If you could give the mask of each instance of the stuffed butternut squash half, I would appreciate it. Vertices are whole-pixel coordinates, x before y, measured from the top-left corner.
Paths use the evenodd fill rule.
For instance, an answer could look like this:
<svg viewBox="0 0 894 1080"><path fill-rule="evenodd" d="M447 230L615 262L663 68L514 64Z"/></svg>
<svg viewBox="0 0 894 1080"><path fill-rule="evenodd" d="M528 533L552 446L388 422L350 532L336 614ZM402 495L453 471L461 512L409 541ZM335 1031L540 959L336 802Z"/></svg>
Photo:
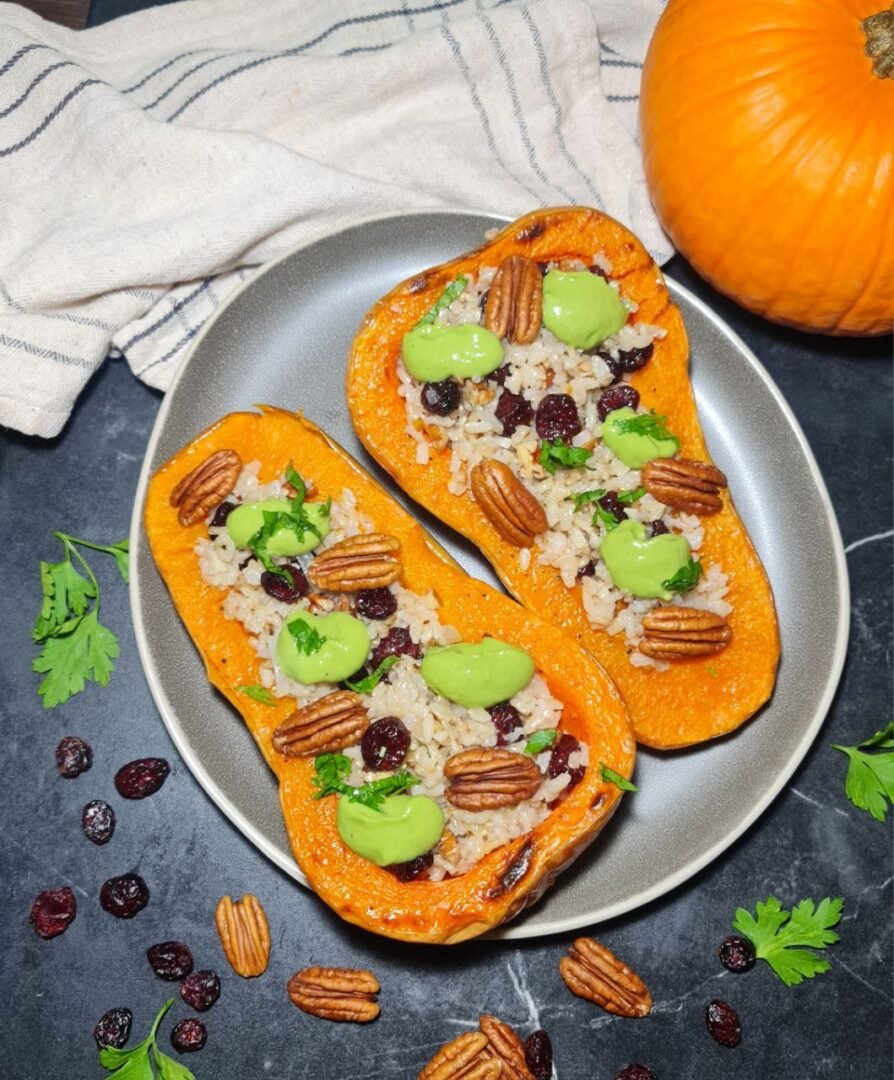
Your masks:
<svg viewBox="0 0 894 1080"><path fill-rule="evenodd" d="M343 918L382 935L413 941L453 944L495 927L538 898L558 873L592 841L618 805L621 784L632 772L635 748L624 703L599 664L564 633L491 588L469 577L349 455L304 417L264 406L261 412L229 414L173 457L150 481L144 521L154 559L215 686L240 713L279 781L282 808L295 858L315 892Z"/></svg>
<svg viewBox="0 0 894 1080"><path fill-rule="evenodd" d="M768 579L730 498L725 475L710 462L690 386L686 330L657 266L630 231L594 209L566 208L534 212L503 229L481 248L398 285L369 311L354 341L347 376L347 399L356 431L371 454L415 500L478 545L515 598L568 632L599 659L624 695L638 741L659 749L682 747L732 731L754 713L772 694L779 654L777 619Z"/></svg>

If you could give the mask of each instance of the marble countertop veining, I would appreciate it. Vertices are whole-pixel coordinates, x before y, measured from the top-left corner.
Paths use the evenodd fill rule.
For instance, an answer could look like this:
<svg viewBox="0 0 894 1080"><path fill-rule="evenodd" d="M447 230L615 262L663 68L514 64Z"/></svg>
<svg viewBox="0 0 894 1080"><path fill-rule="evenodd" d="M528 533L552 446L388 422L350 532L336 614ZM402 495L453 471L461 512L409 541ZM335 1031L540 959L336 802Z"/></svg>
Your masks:
<svg viewBox="0 0 894 1080"><path fill-rule="evenodd" d="M650 1065L660 1080L785 1080L889 1076L892 1057L892 856L890 831L844 798L845 759L829 743L856 743L887 723L891 714L891 342L814 339L761 322L710 292L678 258L668 269L729 319L769 369L803 425L832 495L846 545L853 605L850 648L842 681L825 727L789 786L747 834L695 878L647 907L598 927L598 936L645 978L655 997L652 1015L642 1022L617 1019L569 995L556 965L572 934L520 943L476 941L447 951L382 941L346 925L274 867L218 812L180 760L153 705L137 656L125 589L98 559L105 621L119 635L123 651L108 688L91 687L55 712L44 712L37 697L30 628L38 606L37 560L56 557L51 529L112 541L126 534L140 462L161 399L114 361L93 381L63 435L47 443L7 433L0 449L0 587L4 624L0 677L4 756L0 858L0 926L5 1007L0 1030L0 1075L11 1080L101 1076L90 1032L107 1008L123 1004L134 1010L133 1046L176 984L164 984L150 972L144 949L159 940L182 939L192 947L197 968L214 968L224 981L221 999L207 1015L208 1045L185 1061L201 1080L365 1080L412 1077L440 1045L491 1011L526 1034L541 1025L551 1033L560 1080L610 1080L619 1068L634 1061ZM737 907L770 894L789 904L804 897L845 896L840 943L828 951L831 971L797 988L785 988L762 963L747 975L730 975L715 956ZM311 963L370 967L382 981L382 1017L371 1026L331 1025L296 1011L284 992L290 974ZM270 971L259 980L238 980L227 967L213 926L213 910L220 895L258 894L270 917L273 945ZM75 889L80 913L64 936L43 942L27 926L28 910L37 891L67 883ZM147 754L165 756L174 768L162 791L141 803L118 799L111 778L121 763ZM150 883L151 904L131 923L112 919L98 908L98 887L107 877L135 869ZM79 829L80 808L93 798L108 798L118 811L118 831L106 848L89 845ZM740 1048L726 1051L705 1030L704 1007L717 996L738 1009L744 1032ZM64 734L82 735L95 749L92 770L74 781L59 778L53 749ZM172 1020L190 1012L177 1000Z"/></svg>

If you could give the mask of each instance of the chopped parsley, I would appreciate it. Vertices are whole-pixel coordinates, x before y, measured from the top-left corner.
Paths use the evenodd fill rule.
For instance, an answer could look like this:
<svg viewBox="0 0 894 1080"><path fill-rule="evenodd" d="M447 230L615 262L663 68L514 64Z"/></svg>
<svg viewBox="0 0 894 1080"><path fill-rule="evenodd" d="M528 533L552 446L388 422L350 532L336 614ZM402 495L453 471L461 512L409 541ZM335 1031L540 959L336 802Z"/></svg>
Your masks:
<svg viewBox="0 0 894 1080"><path fill-rule="evenodd" d="M578 511L588 504L597 501L603 497L606 493L604 489L594 489L579 493L568 497L574 504L574 510Z"/></svg>
<svg viewBox="0 0 894 1080"><path fill-rule="evenodd" d="M645 487L639 487L630 491L617 493L618 500L624 505L630 505L643 497L646 493Z"/></svg>
<svg viewBox="0 0 894 1080"><path fill-rule="evenodd" d="M672 577L662 582L662 587L674 593L682 593L692 590L697 584L700 578L702 570L702 564L690 557L687 564L679 569Z"/></svg>
<svg viewBox="0 0 894 1080"><path fill-rule="evenodd" d="M612 422L612 426L618 434L635 434L650 437L656 440L673 440L679 444L679 440L668 431L666 425L667 417L650 412L637 415L636 416L617 419Z"/></svg>
<svg viewBox="0 0 894 1080"><path fill-rule="evenodd" d="M434 305L415 325L419 326L433 324L442 310L447 309L466 287L468 279L464 276L460 275L446 287Z"/></svg>
<svg viewBox="0 0 894 1080"><path fill-rule="evenodd" d="M557 729L542 729L533 733L525 745L524 752L531 755L535 755L539 754L554 744L558 735Z"/></svg>
<svg viewBox="0 0 894 1080"><path fill-rule="evenodd" d="M630 781L601 762L600 763L600 770L602 781L613 784L623 791L631 792L635 792L639 791L638 787Z"/></svg>
<svg viewBox="0 0 894 1080"><path fill-rule="evenodd" d="M592 455L592 451L583 447L573 447L560 437L551 441L547 440L541 440L539 459L540 465L551 475L555 475L558 468L567 469L583 467Z"/></svg>
<svg viewBox="0 0 894 1080"><path fill-rule="evenodd" d="M295 641L298 651L309 656L319 651L327 640L313 627L301 619L297 619L286 624L289 632Z"/></svg>
<svg viewBox="0 0 894 1080"><path fill-rule="evenodd" d="M845 782L846 795L855 806L870 813L875 819L882 822L886 820L889 805L894 801L894 722L859 744L852 746L832 744L833 748L847 755L849 759L848 770Z"/></svg>
<svg viewBox="0 0 894 1080"><path fill-rule="evenodd" d="M389 655L381 662L372 673L357 681L345 680L344 685L355 692L368 695L397 662L399 658L397 655Z"/></svg>
<svg viewBox="0 0 894 1080"><path fill-rule="evenodd" d="M816 906L813 900L804 899L789 912L783 909L779 900L771 896L764 902L758 902L756 906L756 918L746 909L738 908L732 925L734 929L749 939L755 949L757 957L766 961L786 986L793 986L828 970L830 962L802 946L821 950L839 940L839 935L830 929L840 921L844 900L825 898Z"/></svg>
<svg viewBox="0 0 894 1080"><path fill-rule="evenodd" d="M307 490L305 483L290 462L285 472L285 477L297 493L289 500L290 508L288 512L263 510L263 526L248 540L248 547L267 571L286 577L283 568L274 562L267 549L268 541L282 529L292 530L299 542L303 540L305 533L310 532L322 541L322 534L318 528L310 519L305 508L305 502ZM323 515L328 517L331 506L330 499L323 506Z"/></svg>
<svg viewBox="0 0 894 1080"><path fill-rule="evenodd" d="M276 704L277 700L273 694L266 688L256 684L250 685L240 685L236 687L237 691L260 703L268 706L272 706Z"/></svg>
<svg viewBox="0 0 894 1080"><path fill-rule="evenodd" d="M597 502L591 524L595 525L602 523L607 531L612 531L621 521L609 510Z"/></svg>
<svg viewBox="0 0 894 1080"><path fill-rule="evenodd" d="M313 785L317 790L313 798L318 799L334 794L344 795L352 801L365 805L371 809L380 810L382 802L388 796L399 794L418 784L420 780L407 770L366 783L358 787L348 784L345 779L351 773L351 761L343 754L324 754L315 758L315 775L312 780Z"/></svg>

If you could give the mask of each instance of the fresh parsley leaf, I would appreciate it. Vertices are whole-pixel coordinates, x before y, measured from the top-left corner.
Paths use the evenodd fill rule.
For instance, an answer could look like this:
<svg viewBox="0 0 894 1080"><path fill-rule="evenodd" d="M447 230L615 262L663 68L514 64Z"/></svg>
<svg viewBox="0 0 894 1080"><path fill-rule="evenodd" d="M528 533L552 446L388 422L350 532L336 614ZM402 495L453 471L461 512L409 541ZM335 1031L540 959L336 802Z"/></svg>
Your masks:
<svg viewBox="0 0 894 1080"><path fill-rule="evenodd" d="M415 325L420 326L434 323L441 311L450 306L466 287L468 278L461 275L446 287L434 305Z"/></svg>
<svg viewBox="0 0 894 1080"><path fill-rule="evenodd" d="M372 809L379 810L384 799L388 796L399 794L419 783L419 779L407 770L401 770L399 773L369 782L357 788L350 788L349 799L353 802L358 802Z"/></svg>
<svg viewBox="0 0 894 1080"><path fill-rule="evenodd" d="M142 1042L130 1048L122 1050L107 1046L99 1050L99 1062L102 1067L115 1073L113 1080L155 1080L156 1073L153 1067L153 1059L158 1072L158 1080L195 1080L194 1074L183 1065L169 1057L160 1050L157 1043L157 1031L162 1020L173 1004L173 999L169 999L162 1007L155 1019L148 1035Z"/></svg>
<svg viewBox="0 0 894 1080"><path fill-rule="evenodd" d="M551 441L542 439L540 448L539 461L542 467L551 475L555 475L558 468L568 469L583 467L592 454L592 450L581 447L573 447L560 437Z"/></svg>
<svg viewBox="0 0 894 1080"><path fill-rule="evenodd" d="M185 1066L176 1060L163 1053L156 1044L153 1051L155 1062L158 1072L159 1080L195 1080L194 1074Z"/></svg>
<svg viewBox="0 0 894 1080"><path fill-rule="evenodd" d="M542 752L554 744L558 735L557 729L542 729L533 733L525 745L524 752L532 755L536 755Z"/></svg>
<svg viewBox="0 0 894 1080"><path fill-rule="evenodd" d="M86 611L89 601L97 596L97 585L81 575L73 565L68 553L66 559L57 563L40 562L40 572L43 601L40 612L32 631L33 640L38 643L57 633L72 617L81 615ZM66 542L66 551L70 553L70 547Z"/></svg>
<svg viewBox="0 0 894 1080"><path fill-rule="evenodd" d="M121 651L116 636L98 621L98 608L94 607L89 612L66 623L46 640L41 651L31 664L34 671L45 675L38 688L45 708L54 708L83 690L87 681L94 681L103 686L107 684L114 667L114 661Z"/></svg>
<svg viewBox="0 0 894 1080"><path fill-rule="evenodd" d="M574 510L578 511L589 503L596 502L603 497L606 493L604 489L592 489L568 497L574 504Z"/></svg>
<svg viewBox="0 0 894 1080"><path fill-rule="evenodd" d="M313 798L318 799L331 794L338 794L353 791L353 787L344 782L344 778L350 774L351 768L350 759L344 755L328 753L315 758L315 774L312 780L312 784L317 790Z"/></svg>
<svg viewBox="0 0 894 1080"><path fill-rule="evenodd" d="M643 497L646 493L645 487L639 487L630 491L621 492L617 495L619 502L625 505L630 505Z"/></svg>
<svg viewBox="0 0 894 1080"><path fill-rule="evenodd" d="M668 431L666 425L667 417L650 412L630 417L617 419L612 422L612 426L618 434L632 433L650 437L656 440L672 440L679 445L679 440Z"/></svg>
<svg viewBox="0 0 894 1080"><path fill-rule="evenodd" d="M238 685L236 689L252 699L260 703L269 706L274 706L277 702L276 697L266 688L256 684L250 685Z"/></svg>
<svg viewBox="0 0 894 1080"><path fill-rule="evenodd" d="M635 792L639 791L638 787L630 781L601 762L600 767L601 777L603 781L613 784L623 791L631 792Z"/></svg>
<svg viewBox="0 0 894 1080"><path fill-rule="evenodd" d="M350 680L344 680L345 686L358 693L369 694L378 684L387 673L397 662L399 657L395 655L389 655L381 662L372 673L354 683Z"/></svg>
<svg viewBox="0 0 894 1080"><path fill-rule="evenodd" d="M662 582L663 587L674 593L681 593L689 591L697 585L702 571L702 564L690 557L688 563L674 574L671 578Z"/></svg>
<svg viewBox="0 0 894 1080"><path fill-rule="evenodd" d="M847 755L849 761L845 784L846 795L855 806L870 813L877 821L884 822L890 805L894 800L894 722L856 746L832 744L833 748Z"/></svg>
<svg viewBox="0 0 894 1080"><path fill-rule="evenodd" d="M715 679L719 678L719 674L713 666L706 666L706 671L709 676Z"/></svg>
<svg viewBox="0 0 894 1080"><path fill-rule="evenodd" d="M615 528L621 522L611 511L604 507L599 503L597 503L595 509L592 520L592 524L596 525L601 522L608 532Z"/></svg>
<svg viewBox="0 0 894 1080"><path fill-rule="evenodd" d="M803 947L822 949L839 940L839 935L830 929L840 921L844 900L824 898L817 907L812 899L804 899L790 912L784 910L779 900L772 896L756 905L756 918L744 908L737 909L732 927L751 941L758 957L766 961L786 986L793 986L828 970L830 962Z"/></svg>
<svg viewBox="0 0 894 1080"><path fill-rule="evenodd" d="M285 471L285 480L295 489L296 493L291 502L297 502L299 506L304 503L307 491L306 485L302 478L294 468L291 461Z"/></svg>
<svg viewBox="0 0 894 1080"><path fill-rule="evenodd" d="M319 651L327 639L309 624L299 618L291 622L287 623L288 631L295 641L299 652L303 652L306 655L311 655Z"/></svg>

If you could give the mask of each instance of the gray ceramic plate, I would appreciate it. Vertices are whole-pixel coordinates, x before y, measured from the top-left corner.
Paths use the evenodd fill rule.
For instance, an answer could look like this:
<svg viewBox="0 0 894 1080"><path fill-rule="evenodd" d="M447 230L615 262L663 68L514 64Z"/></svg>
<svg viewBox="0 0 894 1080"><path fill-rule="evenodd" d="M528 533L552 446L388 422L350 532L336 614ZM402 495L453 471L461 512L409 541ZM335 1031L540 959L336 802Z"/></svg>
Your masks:
<svg viewBox="0 0 894 1080"><path fill-rule="evenodd" d="M796 420L762 366L739 338L692 294L671 282L672 292L684 315L692 345L692 373L700 414L713 457L728 475L737 506L770 575L780 618L783 655L776 692L769 706L735 735L694 750L667 755L641 752L635 773L641 792L626 800L601 837L539 904L497 935L530 937L592 924L637 907L676 886L715 858L758 817L788 780L818 732L839 679L848 633L848 580L839 532L819 470ZM372 302L409 275L479 245L486 229L501 221L492 216L435 212L376 219L314 242L259 273L225 304L199 336L160 412L145 458L132 524L133 572L131 598L140 653L153 695L177 747L207 793L252 842L297 881L305 881L290 854L273 779L237 714L207 684L202 666L158 576L139 526L147 477L173 453L223 414L262 402L303 410L357 457L404 503L408 501L368 457L353 432L343 398L344 363L354 331ZM418 516L472 574L498 584L483 559L423 512Z"/></svg>

